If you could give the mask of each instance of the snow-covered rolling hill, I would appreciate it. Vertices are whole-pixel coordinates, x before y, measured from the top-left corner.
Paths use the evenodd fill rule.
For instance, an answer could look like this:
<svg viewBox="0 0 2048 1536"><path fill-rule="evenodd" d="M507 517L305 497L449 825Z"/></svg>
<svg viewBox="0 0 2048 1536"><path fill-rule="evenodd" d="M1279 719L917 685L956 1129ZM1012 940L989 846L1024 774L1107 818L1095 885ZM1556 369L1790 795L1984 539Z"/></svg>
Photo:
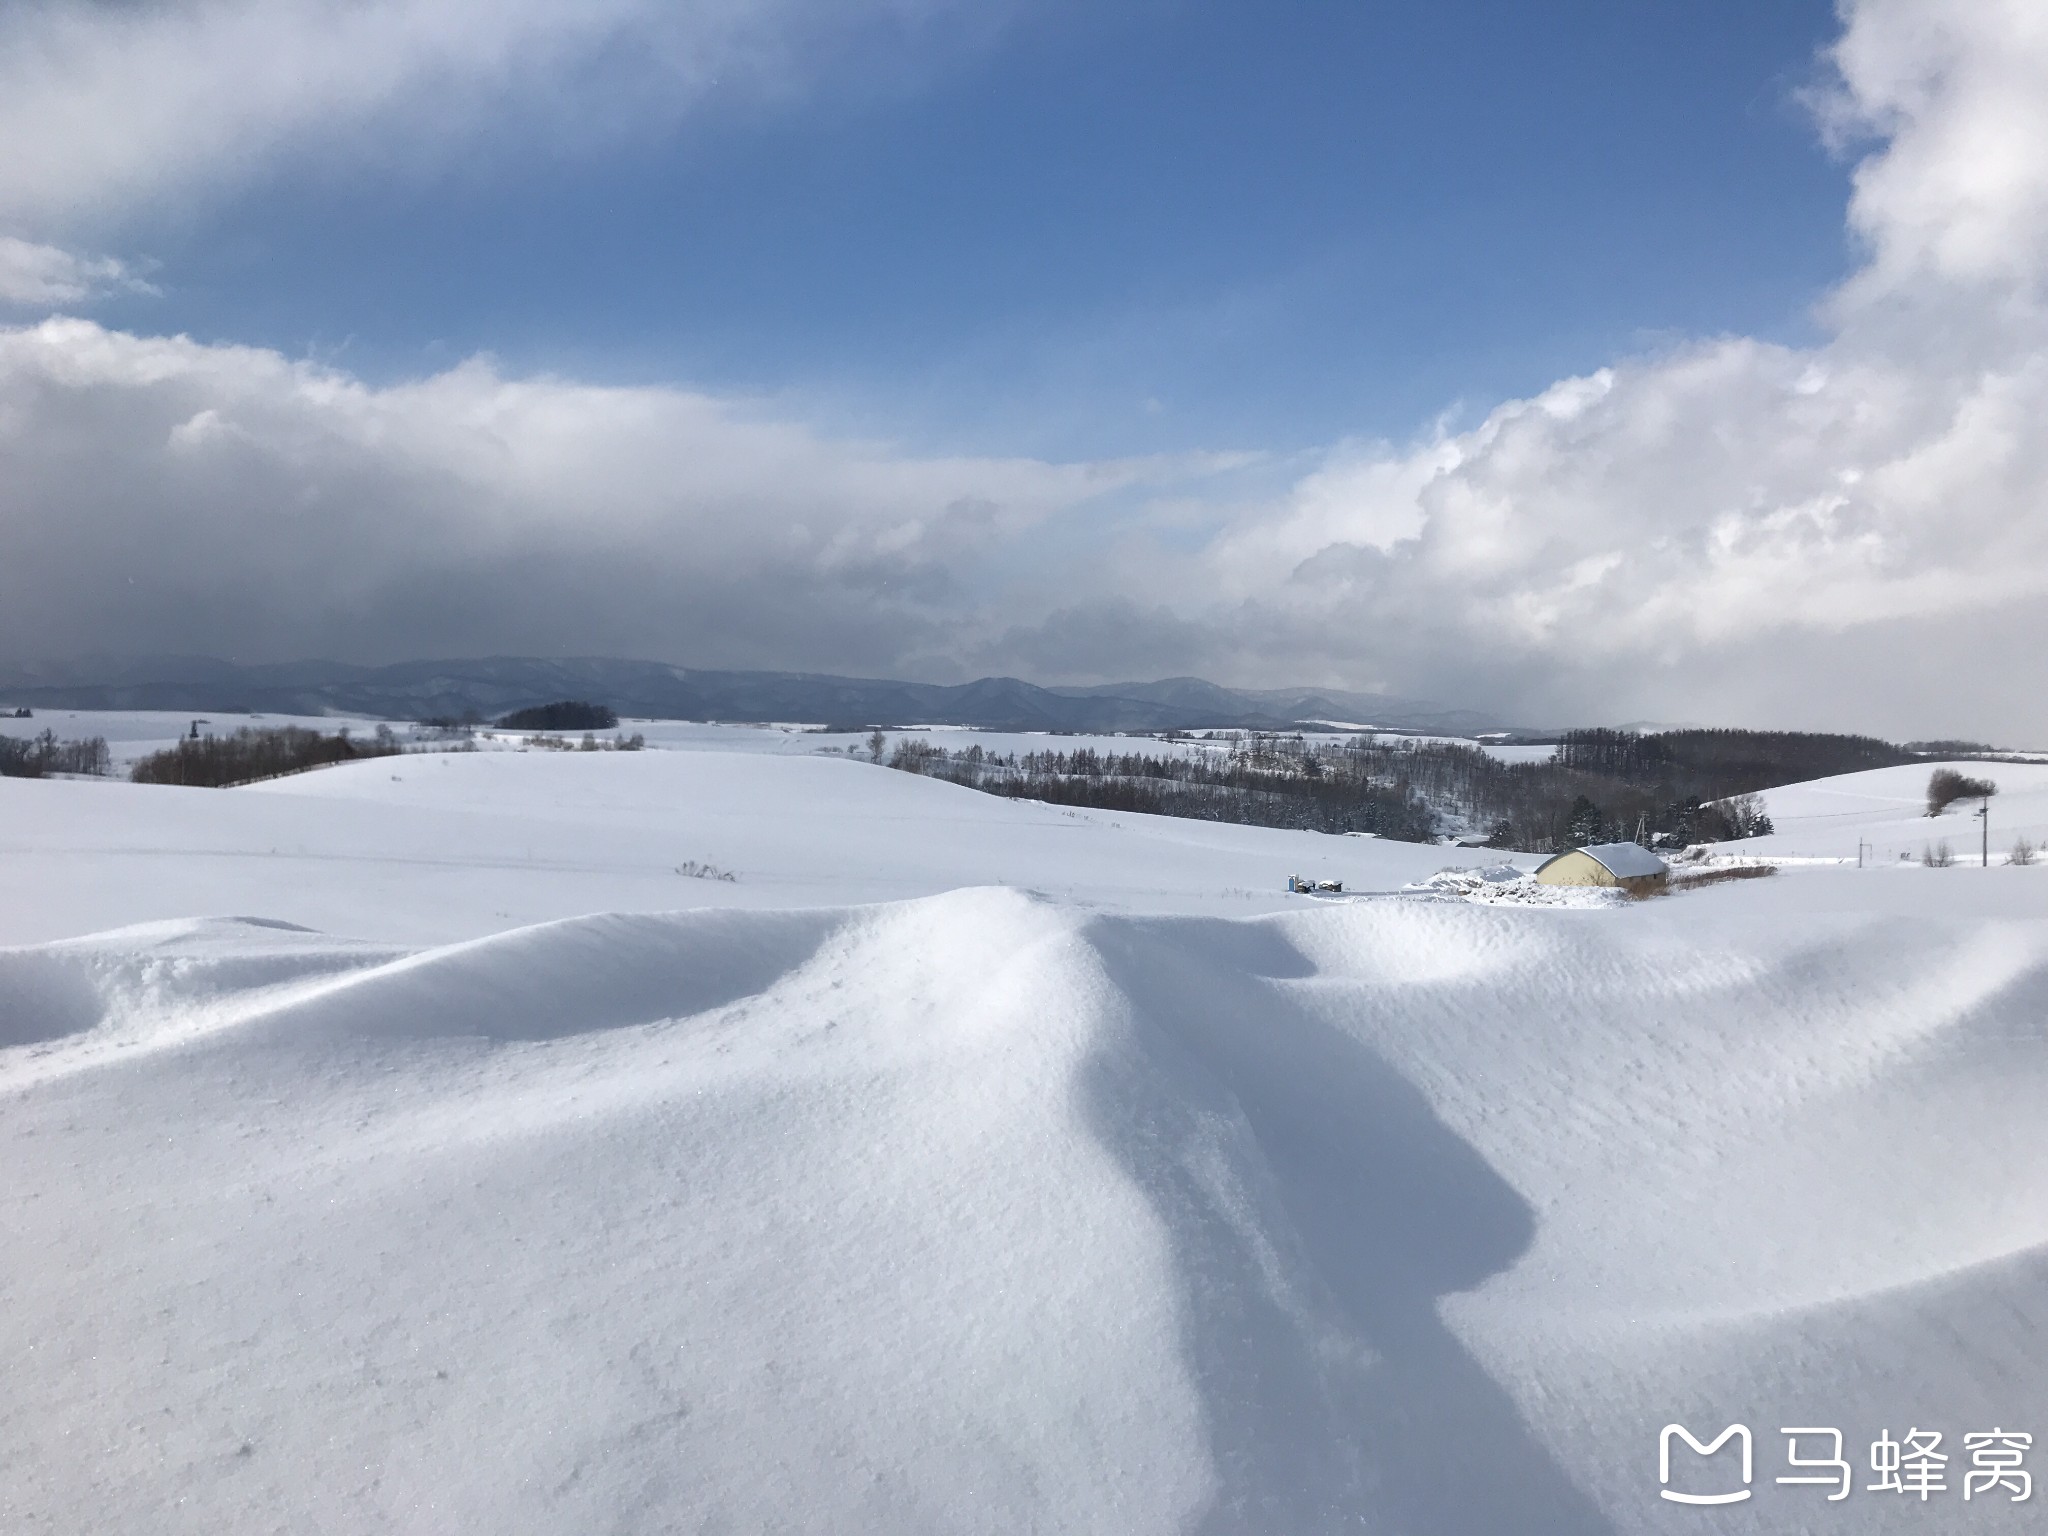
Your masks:
<svg viewBox="0 0 2048 1536"><path fill-rule="evenodd" d="M1931 773L1940 766L1997 783L2000 792L1990 800L1989 849L1994 863L2003 859L2018 838L2039 849L2048 843L2048 763L1962 761L1944 764L1931 763L1864 771L1766 791L1764 797L1773 825L1773 836L1725 845L1726 851L1857 859L1860 847L1865 863L1889 864L1918 861L1927 849L1947 841L1960 863L1977 863L1986 846L1976 800L1956 802L1939 817L1926 816L1926 792Z"/></svg>
<svg viewBox="0 0 2048 1536"><path fill-rule="evenodd" d="M8 1257L0 1269L0 1530L38 1532L1084 1531L1581 1533L2033 1530L2040 1505L1962 1494L1969 1431L2048 1431L2048 869L1899 873L1827 866L1606 910L1497 909L1387 897L1336 906L1278 894L1291 871L1390 892L1446 862L1444 849L1046 809L826 756L684 752L424 756L360 763L234 792L0 780L0 1119ZM1705 1512L1659 1498L1659 1429L1753 1429L1752 1498ZM1870 1441L1940 1429L1950 1474L1931 1504L1867 1489ZM1857 1467L1849 1500L1785 1484L1785 1426L1837 1426ZM1727 1458L1678 1471L1674 1488L1736 1477Z"/></svg>
<svg viewBox="0 0 2048 1536"><path fill-rule="evenodd" d="M1013 885L1093 907L1241 914L1281 909L1290 872L1393 890L1442 866L1442 848L1065 808L1011 800L837 756L683 749L634 753L434 753L370 760L226 792L90 781L0 780L0 843L16 892L0 898L0 943L52 938L153 919L202 914L255 914L342 934L411 943L469 937L546 919L603 911L662 911L698 906L789 907L897 900L977 885Z"/></svg>

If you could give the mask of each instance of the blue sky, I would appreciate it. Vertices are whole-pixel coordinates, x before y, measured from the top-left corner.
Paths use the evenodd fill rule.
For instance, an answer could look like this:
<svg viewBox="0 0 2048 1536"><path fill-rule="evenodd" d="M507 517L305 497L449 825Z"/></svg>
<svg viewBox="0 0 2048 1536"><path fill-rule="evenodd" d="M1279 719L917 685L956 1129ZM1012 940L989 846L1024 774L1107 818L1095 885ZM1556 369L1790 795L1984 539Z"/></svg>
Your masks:
<svg viewBox="0 0 2048 1536"><path fill-rule="evenodd" d="M1453 406L1467 415L1675 335L1734 332L1805 341L1811 305L1850 263L1842 222L1848 166L1822 149L1797 98L1835 28L1830 6L1808 0L1734 0L1709 6L1594 0L1552 5L1463 0L1421 6L1310 0L1130 0L1021 14L987 36L865 41L856 73L782 102L750 96L644 133L564 146L532 132L480 139L422 169L280 162L225 202L161 211L123 231L127 245L157 258L162 296L108 308L110 321L324 356L370 379L401 378L486 350L515 368L803 397L814 417L933 449L1082 457L1207 447L1295 451L1349 435L1405 437Z"/></svg>
<svg viewBox="0 0 2048 1536"><path fill-rule="evenodd" d="M1574 0L1416 4L1123 0L46 0L0 13L0 659L169 652L261 660L580 654L956 681L995 673L1074 683L1192 674L1244 686L1325 685L1437 700L1527 722L1681 719L2048 742L2048 695L1985 659L2048 648L2048 13L2038 0Z"/></svg>

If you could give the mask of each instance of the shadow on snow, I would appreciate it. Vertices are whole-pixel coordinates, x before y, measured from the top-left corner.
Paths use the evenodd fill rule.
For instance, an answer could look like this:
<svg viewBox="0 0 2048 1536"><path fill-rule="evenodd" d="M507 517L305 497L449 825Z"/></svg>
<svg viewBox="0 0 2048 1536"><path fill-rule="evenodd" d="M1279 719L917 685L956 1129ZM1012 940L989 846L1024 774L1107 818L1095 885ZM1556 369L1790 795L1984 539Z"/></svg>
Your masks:
<svg viewBox="0 0 2048 1536"><path fill-rule="evenodd" d="M1090 934L1107 970L1137 1012L1131 1032L1091 1064L1090 1120L1177 1235L1191 1367L1202 1393L1219 1490L1200 1527L1205 1532L1372 1530L1412 1536L1599 1536L1613 1529L1532 1435L1515 1404L1439 1319L1437 1300L1506 1270L1527 1250L1536 1229L1531 1207L1431 1110L1420 1092L1365 1044L1303 1008L1273 981L1313 974L1279 929L1270 924L1100 921ZM1181 1090L1170 1097L1143 1086L1162 1077Z"/></svg>

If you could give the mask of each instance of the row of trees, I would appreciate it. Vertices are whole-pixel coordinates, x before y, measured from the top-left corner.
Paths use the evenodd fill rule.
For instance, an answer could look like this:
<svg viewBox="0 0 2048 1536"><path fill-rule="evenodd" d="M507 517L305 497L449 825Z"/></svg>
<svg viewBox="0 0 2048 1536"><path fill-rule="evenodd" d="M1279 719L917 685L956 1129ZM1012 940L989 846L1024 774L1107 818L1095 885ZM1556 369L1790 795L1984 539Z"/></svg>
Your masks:
<svg viewBox="0 0 2048 1536"><path fill-rule="evenodd" d="M59 740L53 731L46 729L33 738L0 737L0 777L39 778L54 774L107 775L111 769L111 757L106 741L99 737L80 740Z"/></svg>
<svg viewBox="0 0 2048 1536"><path fill-rule="evenodd" d="M186 738L170 748L141 758L131 771L131 780L141 783L210 787L224 787L357 759L395 755L403 750L389 727L380 725L372 739L355 738L346 727L332 735L297 726L238 729L233 735Z"/></svg>
<svg viewBox="0 0 2048 1536"><path fill-rule="evenodd" d="M1306 755L1244 752L1158 756L1140 753L1101 753L1093 749L997 755L974 745L952 754L924 740L908 737L897 744L888 765L996 794L1075 806L1336 833L1365 832L1407 841L1430 841L1437 833L1439 820L1428 804L1399 777L1381 783Z"/></svg>
<svg viewBox="0 0 2048 1536"><path fill-rule="evenodd" d="M1902 765L1918 760L1917 754L1876 738L1839 734L1731 729L1684 729L1647 734L1615 729L1579 729L1562 734L1555 745L1555 761L1562 766L1635 785L1664 787L1673 793L1690 791L1718 798L1845 773Z"/></svg>
<svg viewBox="0 0 2048 1536"><path fill-rule="evenodd" d="M521 746L546 751L639 751L645 748L645 735L637 732L629 737L619 733L608 739L598 738L593 731L585 731L579 743L572 743L564 735L540 734L526 736L521 741ZM468 746L474 750L472 741Z"/></svg>
<svg viewBox="0 0 2048 1536"><path fill-rule="evenodd" d="M1659 841L1673 845L1764 835L1772 829L1754 789L1794 780L1799 768L1761 774L1752 760L1733 770L1711 762L1687 763L1640 750L1641 738L1626 732L1574 732L1547 761L1504 761L1476 747L1455 743L1361 737L1336 748L1356 772L1382 779L1399 776L1438 809L1482 830L1491 846L1547 851L1617 840Z"/></svg>
<svg viewBox="0 0 2048 1536"><path fill-rule="evenodd" d="M497 721L498 728L525 731L592 731L614 729L618 723L616 712L607 705L579 700L562 700L520 709L507 714Z"/></svg>
<svg viewBox="0 0 2048 1536"><path fill-rule="evenodd" d="M1405 841L1433 841L1449 818L1483 829L1491 845L1539 852L1630 838L1677 843L1720 841L1768 834L1771 822L1751 787L1759 776L1779 784L1804 771L1817 754L1806 748L1786 755L1794 765L1775 775L1762 768L1759 751L1711 740L1693 757L1640 751L1630 732L1575 733L1574 751L1545 762L1507 762L1466 744L1362 736L1341 742L1311 741L1300 735L1246 734L1189 753L1103 752L1091 748L998 755L974 745L954 753L921 738L900 738L891 753L879 731L867 741L870 756L891 766L998 794L1062 804L1334 832L1368 832ZM1699 731L1700 738L1747 735Z"/></svg>

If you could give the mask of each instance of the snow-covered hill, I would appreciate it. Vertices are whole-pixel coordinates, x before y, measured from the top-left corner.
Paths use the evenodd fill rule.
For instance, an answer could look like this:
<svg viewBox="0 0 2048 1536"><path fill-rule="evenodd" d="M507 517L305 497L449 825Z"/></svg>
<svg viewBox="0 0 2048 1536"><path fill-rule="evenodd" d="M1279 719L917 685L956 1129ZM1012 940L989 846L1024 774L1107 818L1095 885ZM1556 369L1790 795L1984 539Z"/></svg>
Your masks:
<svg viewBox="0 0 2048 1536"><path fill-rule="evenodd" d="M190 914L257 914L335 933L413 943L469 937L552 918L607 911L661 911L704 906L783 907L897 900L982 884L1014 885L1094 907L1241 914L1282 909L1291 872L1391 890L1448 862L1438 847L1053 807L1006 799L840 757L684 750L635 753L448 753L368 760L226 792L103 782L0 780L0 854L12 876L0 898L0 942L23 942Z"/></svg>
<svg viewBox="0 0 2048 1536"><path fill-rule="evenodd" d="M1994 863L2000 861L2020 837L2038 849L2048 844L2048 764L1962 761L1887 768L1837 776L1763 792L1774 830L1772 836L1723 845L1721 851L1857 859L1860 842L1865 863L1888 864L1918 861L1925 850L1946 840L1960 863L1977 864L1984 846L1977 801L1957 802L1938 818L1925 815L1929 776L1940 766L1997 783L2000 792L1990 800L1989 846Z"/></svg>
<svg viewBox="0 0 2048 1536"><path fill-rule="evenodd" d="M239 792L0 780L0 1144L4 1142L0 1529L38 1532L855 1530L1581 1533L2031 1530L2038 1505L1961 1499L1965 1432L2048 1429L2047 871L1997 868L1961 881L1822 867L1604 911L1489 908L1388 899L1322 906L1273 893L1293 867L1392 889L1443 862L1443 850L1133 817L1073 816L839 759L684 752L419 758L355 764ZM1709 1512L1659 1500L1658 1430L1754 1429L1753 1498ZM1939 1428L1956 1457L1933 1505L1866 1490L1869 1442ZM1784 1425L1839 1426L1859 1469L1844 1505L1786 1475ZM735 870L733 883L676 874L687 860Z"/></svg>

